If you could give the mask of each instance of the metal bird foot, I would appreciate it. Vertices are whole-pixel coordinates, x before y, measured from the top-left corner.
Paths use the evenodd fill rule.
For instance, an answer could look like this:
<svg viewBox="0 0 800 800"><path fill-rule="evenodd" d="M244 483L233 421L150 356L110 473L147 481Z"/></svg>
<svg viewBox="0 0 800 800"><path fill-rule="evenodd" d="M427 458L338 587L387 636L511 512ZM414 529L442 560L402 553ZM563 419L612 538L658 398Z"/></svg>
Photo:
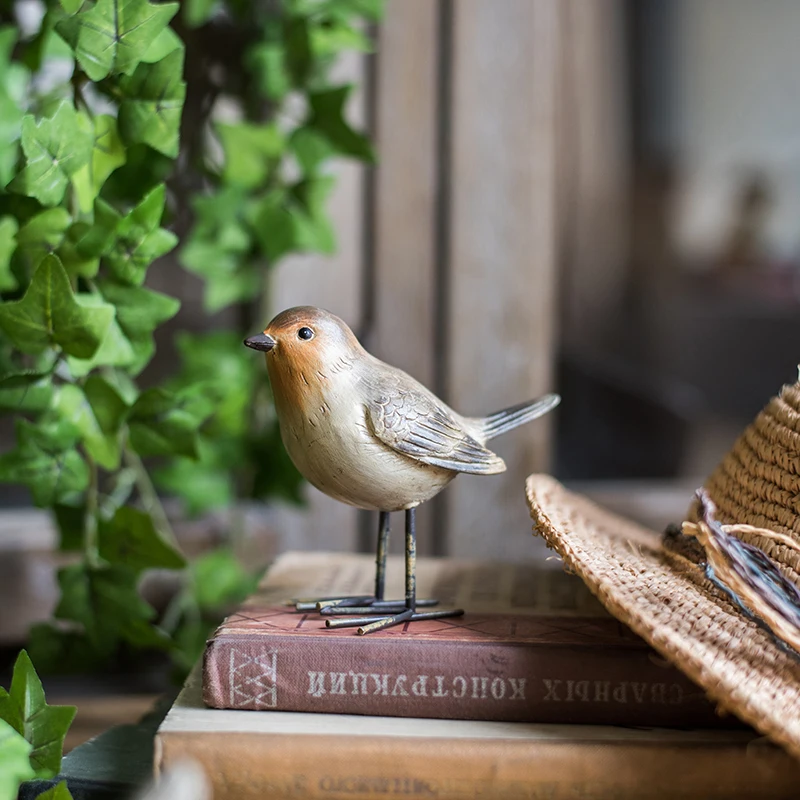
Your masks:
<svg viewBox="0 0 800 800"><path fill-rule="evenodd" d="M357 627L360 635L382 630L402 623L463 615L463 609L439 609L432 611L417 611L421 608L429 608L438 605L438 599L416 599L416 551L415 508L406 511L406 595L404 599L384 600L386 561L390 529L389 512L381 512L379 518L379 529L376 559L375 593L371 596L360 595L343 597L330 597L295 602L296 610L302 612L316 611L326 618L326 628L335 628Z"/></svg>
<svg viewBox="0 0 800 800"><path fill-rule="evenodd" d="M372 598L367 602L355 602L359 598L346 598L337 602L322 601L317 603L316 610L323 616L338 616L358 614L367 615L383 615L401 612L407 610L404 599L390 600L381 600ZM415 602L417 607L432 607L438 605L438 599L419 599Z"/></svg>
<svg viewBox="0 0 800 800"><path fill-rule="evenodd" d="M407 622L461 616L465 613L463 609L444 609L426 612L416 612L412 609L405 609L399 613L389 616L375 618L370 616L340 619L326 620L326 628L333 628L358 627L357 634L363 635L381 630Z"/></svg>
<svg viewBox="0 0 800 800"><path fill-rule="evenodd" d="M306 613L316 611L325 616L361 614L385 614L405 610L405 603L404 599L386 600L371 596L348 596L344 597L331 597L291 601L296 611ZM417 607L429 607L438 605L438 599L417 599Z"/></svg>

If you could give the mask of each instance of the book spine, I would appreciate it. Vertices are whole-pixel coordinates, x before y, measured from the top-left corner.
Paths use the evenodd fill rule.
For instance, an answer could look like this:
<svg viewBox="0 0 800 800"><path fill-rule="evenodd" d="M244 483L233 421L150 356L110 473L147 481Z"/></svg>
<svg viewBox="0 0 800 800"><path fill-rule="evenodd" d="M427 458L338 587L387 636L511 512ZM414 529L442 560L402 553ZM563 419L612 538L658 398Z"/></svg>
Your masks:
<svg viewBox="0 0 800 800"><path fill-rule="evenodd" d="M211 780L214 800L347 800L390 800L394 797L446 800L472 800L486 797L615 800L653 800L702 797L706 800L737 800L761 798L797 798L797 768L790 756L776 748L758 747L745 753L741 745L690 744L651 744L592 741L523 741L512 738L486 739L430 739L423 737L391 737L237 733L226 733L223 741L217 732L159 732L155 742L155 766L157 774L187 758L197 760Z"/></svg>
<svg viewBox="0 0 800 800"><path fill-rule="evenodd" d="M506 644L441 641L436 647L413 641L369 641L367 636L342 648L340 637L299 637L238 635L216 637L205 650L203 683L205 704L217 708L502 721L690 727L715 727L735 725L735 720L720 717L700 689L648 649L544 645L531 646Z"/></svg>

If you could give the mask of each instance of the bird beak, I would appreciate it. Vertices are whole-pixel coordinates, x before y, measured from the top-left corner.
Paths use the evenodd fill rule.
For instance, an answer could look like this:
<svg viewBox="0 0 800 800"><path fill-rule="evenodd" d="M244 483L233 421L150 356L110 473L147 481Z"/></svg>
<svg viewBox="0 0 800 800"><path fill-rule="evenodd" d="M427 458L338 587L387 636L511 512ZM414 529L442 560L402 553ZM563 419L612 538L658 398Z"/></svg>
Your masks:
<svg viewBox="0 0 800 800"><path fill-rule="evenodd" d="M265 333L259 333L244 340L244 345L252 349L267 352L271 351L277 343L273 337Z"/></svg>

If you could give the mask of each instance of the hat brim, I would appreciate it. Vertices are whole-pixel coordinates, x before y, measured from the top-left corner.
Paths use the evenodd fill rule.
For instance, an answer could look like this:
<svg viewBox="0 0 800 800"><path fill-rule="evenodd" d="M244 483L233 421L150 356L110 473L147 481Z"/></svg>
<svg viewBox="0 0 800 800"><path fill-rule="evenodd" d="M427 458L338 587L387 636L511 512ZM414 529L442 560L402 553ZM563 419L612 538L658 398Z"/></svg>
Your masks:
<svg viewBox="0 0 800 800"><path fill-rule="evenodd" d="M722 710L732 713L800 758L800 659L780 648L768 632L746 617L734 603L705 578L702 568L662 548L660 535L605 510L580 495L570 492L549 475L530 475L525 487L535 530L562 558L567 569L579 575L608 611L624 623L707 692Z"/></svg>

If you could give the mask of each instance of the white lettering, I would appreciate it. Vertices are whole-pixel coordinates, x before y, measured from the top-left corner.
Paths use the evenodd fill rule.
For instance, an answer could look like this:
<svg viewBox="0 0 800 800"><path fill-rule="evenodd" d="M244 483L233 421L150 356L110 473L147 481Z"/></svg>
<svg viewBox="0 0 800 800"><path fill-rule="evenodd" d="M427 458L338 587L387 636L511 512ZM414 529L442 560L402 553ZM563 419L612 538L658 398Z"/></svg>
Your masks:
<svg viewBox="0 0 800 800"><path fill-rule="evenodd" d="M393 697L394 696L409 696L409 694L405 687L407 680L407 675L400 675L395 679L395 683L391 693Z"/></svg>
<svg viewBox="0 0 800 800"><path fill-rule="evenodd" d="M560 700L558 693L558 687L561 683L561 680L557 680L543 679L547 693L544 698L544 702L559 702Z"/></svg>
<svg viewBox="0 0 800 800"><path fill-rule="evenodd" d="M373 692L374 695L381 695L386 696L389 694L388 689L388 682L389 674L373 674L375 673L369 675L375 682L375 688Z"/></svg>
<svg viewBox="0 0 800 800"><path fill-rule="evenodd" d="M509 678L508 681L512 689L512 694L509 700L517 700L515 699L525 700L525 694L526 678Z"/></svg>
<svg viewBox="0 0 800 800"><path fill-rule="evenodd" d="M331 684L330 691L331 694L342 695L348 694L345 687L346 674L341 672L330 672L329 675Z"/></svg>
<svg viewBox="0 0 800 800"><path fill-rule="evenodd" d="M320 697L326 693L325 686L325 672L308 671L309 685L308 693L316 697Z"/></svg>
<svg viewBox="0 0 800 800"><path fill-rule="evenodd" d="M610 702L610 689L611 685L610 681L595 681L594 684L595 689L594 696L595 702Z"/></svg>
<svg viewBox="0 0 800 800"><path fill-rule="evenodd" d="M424 675L419 675L412 685L411 688L412 693L417 696L427 696L427 689L426 687L428 676Z"/></svg>
<svg viewBox="0 0 800 800"><path fill-rule="evenodd" d="M367 693L367 681L368 675L363 673L356 673L352 671L348 673L352 680L352 687L351 694L356 695L360 694L365 696Z"/></svg>

